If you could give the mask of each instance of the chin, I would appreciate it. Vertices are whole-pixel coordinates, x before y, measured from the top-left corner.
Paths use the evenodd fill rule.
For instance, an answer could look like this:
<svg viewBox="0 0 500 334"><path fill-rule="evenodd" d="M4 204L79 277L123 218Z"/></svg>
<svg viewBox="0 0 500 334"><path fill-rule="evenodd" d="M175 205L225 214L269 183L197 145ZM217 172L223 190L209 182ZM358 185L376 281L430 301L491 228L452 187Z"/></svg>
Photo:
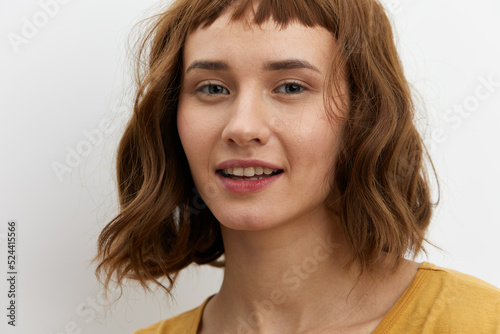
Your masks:
<svg viewBox="0 0 500 334"><path fill-rule="evenodd" d="M226 213L222 215L215 215L221 225L228 229L242 231L260 231L269 229L276 226L269 217L265 217L265 215L248 213L249 214L238 212L233 215Z"/></svg>

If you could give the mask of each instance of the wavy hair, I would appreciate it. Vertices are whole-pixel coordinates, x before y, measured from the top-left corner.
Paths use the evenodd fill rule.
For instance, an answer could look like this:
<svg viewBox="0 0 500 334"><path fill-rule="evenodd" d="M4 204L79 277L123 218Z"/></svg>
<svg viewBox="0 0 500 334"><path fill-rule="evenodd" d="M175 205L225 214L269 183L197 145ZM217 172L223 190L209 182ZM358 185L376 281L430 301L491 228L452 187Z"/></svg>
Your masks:
<svg viewBox="0 0 500 334"><path fill-rule="evenodd" d="M352 256L347 266L358 260L363 270L372 268L382 254L396 270L406 255L417 255L422 250L433 207L424 162L426 150L414 123L414 108L409 87L394 43L391 26L382 6L375 0L176 0L166 11L151 18L149 29L138 44L137 91L133 113L118 148L117 173L120 212L102 231L99 237L96 274L108 285L114 277L120 286L124 279L136 279L147 289L152 281L170 292L178 273L192 263L222 265L217 260L225 253L219 223L202 201L195 188L177 130L176 114L182 76L183 46L190 32L210 25L225 12L230 11L233 20L243 20L248 10L254 10L253 23L258 25L270 19L283 28L294 21L309 27L323 27L332 33L338 44L338 53L332 56L332 68L327 78L325 104L330 107L337 90L340 77L348 83L349 101L342 136L342 145L336 165L332 169L332 180L335 190L327 201L332 209L338 213ZM339 66L346 70L340 75ZM161 280L168 279L167 287Z"/></svg>

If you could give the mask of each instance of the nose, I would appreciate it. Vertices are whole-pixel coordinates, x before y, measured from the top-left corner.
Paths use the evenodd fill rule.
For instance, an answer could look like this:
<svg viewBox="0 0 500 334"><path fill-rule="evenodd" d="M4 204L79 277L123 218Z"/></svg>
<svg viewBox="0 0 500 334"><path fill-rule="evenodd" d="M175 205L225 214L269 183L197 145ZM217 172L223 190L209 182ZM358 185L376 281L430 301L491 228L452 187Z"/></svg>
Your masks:
<svg viewBox="0 0 500 334"><path fill-rule="evenodd" d="M226 123L222 133L222 140L227 144L234 144L241 147L252 145L263 145L267 143L271 135L271 130L269 120L272 115L261 94L247 90L244 94L240 94L231 105Z"/></svg>

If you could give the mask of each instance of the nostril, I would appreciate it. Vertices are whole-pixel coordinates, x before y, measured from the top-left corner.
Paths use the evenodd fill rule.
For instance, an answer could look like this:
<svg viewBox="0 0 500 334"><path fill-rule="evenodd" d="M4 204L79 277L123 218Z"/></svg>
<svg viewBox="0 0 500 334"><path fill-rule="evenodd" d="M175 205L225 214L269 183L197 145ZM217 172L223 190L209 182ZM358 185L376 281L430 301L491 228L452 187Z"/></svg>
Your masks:
<svg viewBox="0 0 500 334"><path fill-rule="evenodd" d="M223 141L227 142L225 143L235 144L242 147L247 146L253 143L258 144L262 144L262 140L259 138L253 138L247 139L243 137L230 137Z"/></svg>
<svg viewBox="0 0 500 334"><path fill-rule="evenodd" d="M223 141L228 144L235 144L239 146L258 145L264 145L268 140L271 133L267 118L254 113L250 114L245 114L236 112L227 122L224 126L221 136Z"/></svg>

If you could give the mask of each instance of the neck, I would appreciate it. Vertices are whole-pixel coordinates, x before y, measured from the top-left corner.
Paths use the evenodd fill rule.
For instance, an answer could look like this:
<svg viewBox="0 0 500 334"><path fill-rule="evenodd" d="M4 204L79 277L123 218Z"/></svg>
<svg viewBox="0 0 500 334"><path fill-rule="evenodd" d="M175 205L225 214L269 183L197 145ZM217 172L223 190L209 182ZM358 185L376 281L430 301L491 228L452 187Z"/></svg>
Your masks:
<svg viewBox="0 0 500 334"><path fill-rule="evenodd" d="M268 230L250 231L232 230L222 227L225 249L226 266L223 284L218 295L214 297L212 307L219 314L224 314L225 331L243 333L286 332L293 333L298 327L309 328L315 323L326 323L321 318L325 316L321 311L335 314L341 319L360 312L359 305L364 297L367 286L359 277L359 267L355 264L348 270L344 269L349 252L337 218L330 212L325 211L314 221L291 223ZM289 324L288 328L283 332L283 324ZM229 325L226 319L233 319Z"/></svg>

